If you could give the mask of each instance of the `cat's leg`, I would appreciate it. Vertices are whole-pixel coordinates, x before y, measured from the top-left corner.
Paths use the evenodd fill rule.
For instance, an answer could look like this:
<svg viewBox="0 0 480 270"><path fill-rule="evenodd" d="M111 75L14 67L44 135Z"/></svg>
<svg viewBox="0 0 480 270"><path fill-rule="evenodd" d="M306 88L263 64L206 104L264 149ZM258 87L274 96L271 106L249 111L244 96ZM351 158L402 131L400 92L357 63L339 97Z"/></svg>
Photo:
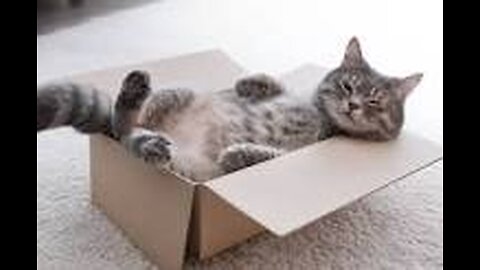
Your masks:
<svg viewBox="0 0 480 270"><path fill-rule="evenodd" d="M127 75L123 82L121 90L114 107L114 130L117 137L130 153L150 163L165 164L171 159L171 155L169 147L171 144L165 135L142 128L133 126L134 119L141 108L143 103L151 93L150 78L146 72L138 71L133 71Z"/></svg>
<svg viewBox="0 0 480 270"><path fill-rule="evenodd" d="M248 98L253 101L258 101L269 98L274 97L281 94L285 91L283 86L274 78L264 74L258 74L252 76L241 79L235 84L235 90L240 97Z"/></svg>
<svg viewBox="0 0 480 270"><path fill-rule="evenodd" d="M171 142L166 135L156 132L141 128L133 128L129 134L122 136L121 142L127 149L131 153L137 157L140 158L149 163L162 165L165 164L171 160Z"/></svg>
<svg viewBox="0 0 480 270"><path fill-rule="evenodd" d="M138 71L133 71L127 75L122 84L122 87L114 107L113 126L114 132L118 139L125 135L129 134L133 125L134 118L151 92L150 81L150 77L146 72Z"/></svg>
<svg viewBox="0 0 480 270"><path fill-rule="evenodd" d="M232 145L226 148L219 156L218 162L225 173L230 173L247 167L265 161L272 159L283 154L284 152L283 150L269 146L267 146L251 143L241 143Z"/></svg>

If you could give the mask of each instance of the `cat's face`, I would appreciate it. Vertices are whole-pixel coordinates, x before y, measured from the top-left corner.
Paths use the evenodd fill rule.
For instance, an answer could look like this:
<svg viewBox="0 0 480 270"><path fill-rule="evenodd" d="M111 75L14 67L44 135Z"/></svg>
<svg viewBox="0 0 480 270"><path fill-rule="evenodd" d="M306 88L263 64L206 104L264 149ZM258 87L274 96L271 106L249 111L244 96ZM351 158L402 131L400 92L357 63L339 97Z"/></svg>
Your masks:
<svg viewBox="0 0 480 270"><path fill-rule="evenodd" d="M341 66L329 73L319 87L315 101L322 106L336 127L348 135L373 140L389 140L397 137L403 124L403 112L405 99L418 84L422 78L422 74L416 74L403 79L384 76L373 70L363 58L358 40L353 37L348 46Z"/></svg>

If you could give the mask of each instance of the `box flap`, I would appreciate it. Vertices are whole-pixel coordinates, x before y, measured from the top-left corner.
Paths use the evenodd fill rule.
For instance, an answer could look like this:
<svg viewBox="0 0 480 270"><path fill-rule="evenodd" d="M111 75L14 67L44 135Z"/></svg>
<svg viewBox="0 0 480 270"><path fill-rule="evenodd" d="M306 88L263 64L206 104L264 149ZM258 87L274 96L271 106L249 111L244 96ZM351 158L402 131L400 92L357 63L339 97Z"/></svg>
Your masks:
<svg viewBox="0 0 480 270"><path fill-rule="evenodd" d="M381 143L369 142L344 138L333 138L298 150L278 158L208 182L206 186L228 202L275 234L281 236L285 235L306 225L325 215L359 199L392 182L403 178L441 159L443 155L442 148L430 141L411 133L404 132L396 141Z"/></svg>

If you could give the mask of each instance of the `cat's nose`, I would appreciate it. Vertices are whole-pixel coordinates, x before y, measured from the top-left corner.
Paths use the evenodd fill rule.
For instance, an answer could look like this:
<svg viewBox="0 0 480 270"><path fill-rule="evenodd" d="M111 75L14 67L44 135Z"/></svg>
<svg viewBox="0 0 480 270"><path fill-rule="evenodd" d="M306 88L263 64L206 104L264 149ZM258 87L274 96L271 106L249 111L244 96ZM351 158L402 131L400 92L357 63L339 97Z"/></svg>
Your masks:
<svg viewBox="0 0 480 270"><path fill-rule="evenodd" d="M351 101L348 103L348 107L349 111L354 111L360 109L360 105L357 103Z"/></svg>

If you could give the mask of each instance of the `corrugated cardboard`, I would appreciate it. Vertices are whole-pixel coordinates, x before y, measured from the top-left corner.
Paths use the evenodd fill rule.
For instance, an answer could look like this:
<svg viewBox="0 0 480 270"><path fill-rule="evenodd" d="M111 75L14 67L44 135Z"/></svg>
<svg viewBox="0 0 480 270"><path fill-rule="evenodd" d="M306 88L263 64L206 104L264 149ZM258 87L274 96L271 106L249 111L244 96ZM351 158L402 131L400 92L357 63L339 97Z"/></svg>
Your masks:
<svg viewBox="0 0 480 270"><path fill-rule="evenodd" d="M186 254L200 258L207 258L252 236L266 230L281 237L395 181L416 175L442 158L442 149L433 143L410 133L404 133L397 141L385 143L371 143L342 138L332 139L312 145L267 162L201 184L155 169L130 155L119 145L103 136L91 136L91 168L93 201L155 262L163 269L181 269ZM96 72L77 77L81 81L93 83L115 94L124 75L134 67L149 70L155 78L154 86L185 86L202 91L214 91L229 87L246 72L219 51L211 51L146 64ZM325 70L310 64L283 77L286 84L298 88L309 88L319 81Z"/></svg>

